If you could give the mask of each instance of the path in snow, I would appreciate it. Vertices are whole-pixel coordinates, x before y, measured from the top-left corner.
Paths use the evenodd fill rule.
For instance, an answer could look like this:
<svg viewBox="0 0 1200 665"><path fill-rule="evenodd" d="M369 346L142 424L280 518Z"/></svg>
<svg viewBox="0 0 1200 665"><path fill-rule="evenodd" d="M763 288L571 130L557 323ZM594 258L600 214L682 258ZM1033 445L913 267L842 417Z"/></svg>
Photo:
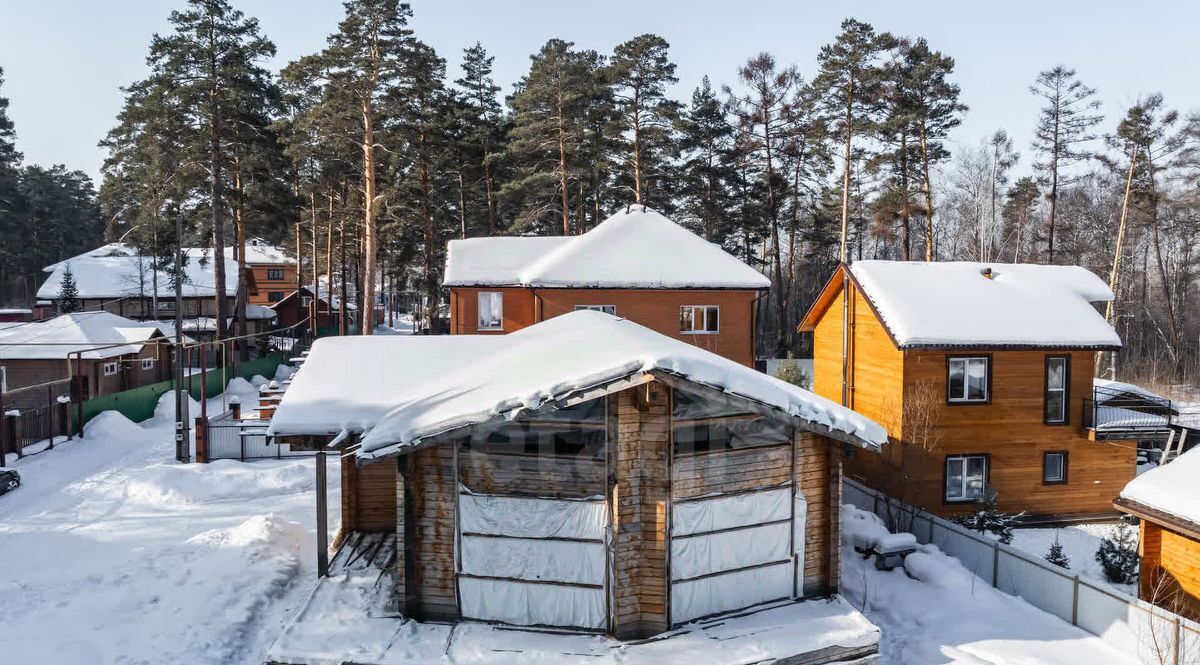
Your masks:
<svg viewBox="0 0 1200 665"><path fill-rule="evenodd" d="M848 545L842 546L842 593L882 630L880 665L937 665L953 663L967 665L1132 665L1136 662L1094 636L1036 608L1022 600L1000 592L973 575L955 559L940 552L936 546L924 545L906 559L904 567L888 572L877 571L872 560L864 560ZM849 543L856 533L887 533L876 515L844 505L843 520L844 543Z"/></svg>
<svg viewBox="0 0 1200 665"><path fill-rule="evenodd" d="M14 463L24 479L21 489L0 498L0 558L5 573L0 579L0 650L6 662L71 664L259 663L287 614L303 600L315 581L314 459L308 458L242 463L230 461L185 465L174 462L172 409L160 409L160 415L138 426L113 411L102 414L87 425L86 438L57 445L55 449ZM330 492L337 497L339 477L336 458L330 461ZM331 501L331 521L336 525L339 502ZM233 384L232 389L251 395L253 386ZM220 409L219 397L209 406Z"/></svg>

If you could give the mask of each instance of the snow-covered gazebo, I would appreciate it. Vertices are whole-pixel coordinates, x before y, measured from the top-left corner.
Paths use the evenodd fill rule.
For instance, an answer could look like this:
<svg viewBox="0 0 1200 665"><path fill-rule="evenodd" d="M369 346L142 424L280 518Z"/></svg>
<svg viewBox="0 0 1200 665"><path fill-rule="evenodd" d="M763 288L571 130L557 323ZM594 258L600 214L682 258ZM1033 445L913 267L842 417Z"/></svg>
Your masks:
<svg viewBox="0 0 1200 665"><path fill-rule="evenodd" d="M396 555L378 558L391 577L391 596L400 615L417 619L470 620L604 632L623 638L650 636L694 620L772 602L835 596L838 586L839 479L844 445L876 450L886 439L881 426L831 401L696 347L604 313L579 310L504 336L349 337L318 339L277 410L269 432L287 442L343 451L341 525L333 541L345 548L367 541Z"/></svg>

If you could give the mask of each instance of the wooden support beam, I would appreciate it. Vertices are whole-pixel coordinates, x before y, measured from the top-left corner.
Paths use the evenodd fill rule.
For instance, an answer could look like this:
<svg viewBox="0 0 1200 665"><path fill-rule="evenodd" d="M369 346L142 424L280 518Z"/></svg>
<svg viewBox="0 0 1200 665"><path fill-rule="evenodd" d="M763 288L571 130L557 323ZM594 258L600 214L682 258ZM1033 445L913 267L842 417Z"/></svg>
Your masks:
<svg viewBox="0 0 1200 665"><path fill-rule="evenodd" d="M327 485L326 478L327 472L325 451L321 449L315 456L316 464L315 479L316 485L317 555L317 570L319 578L328 576L329 570L328 550L329 546L328 537Z"/></svg>

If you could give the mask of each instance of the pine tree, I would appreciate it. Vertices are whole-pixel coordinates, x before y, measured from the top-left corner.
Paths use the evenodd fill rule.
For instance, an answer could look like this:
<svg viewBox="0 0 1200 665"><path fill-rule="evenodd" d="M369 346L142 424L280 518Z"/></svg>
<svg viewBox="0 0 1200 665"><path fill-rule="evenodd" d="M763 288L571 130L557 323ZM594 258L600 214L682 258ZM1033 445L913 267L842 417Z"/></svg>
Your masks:
<svg viewBox="0 0 1200 665"><path fill-rule="evenodd" d="M1139 559L1137 551L1137 544L1133 529L1128 523L1121 522L1112 537L1103 538L1095 556L1096 561L1100 564L1107 580L1117 584L1131 584L1136 580L1139 569Z"/></svg>
<svg viewBox="0 0 1200 665"><path fill-rule="evenodd" d="M1043 559L1052 564L1066 569L1070 569L1070 559L1065 553L1064 549L1056 536L1055 541L1050 545L1049 550Z"/></svg>
<svg viewBox="0 0 1200 665"><path fill-rule="evenodd" d="M1034 166L1043 173L1042 179L1050 185L1046 195L1049 204L1047 222L1047 263L1054 263L1054 237L1060 186L1065 168L1090 156L1085 145L1097 137L1091 131L1103 118L1094 112L1100 107L1100 101L1094 97L1096 91L1077 80L1075 71L1060 65L1039 74L1030 92L1044 101L1035 131L1033 150L1042 157Z"/></svg>
<svg viewBox="0 0 1200 665"><path fill-rule="evenodd" d="M723 105L711 86L709 78L705 75L700 86L693 92L690 106L681 118L680 146L683 153L681 196L686 219L697 219L696 230L707 240L724 244L733 231L730 217L732 202L731 187L737 172L733 162L733 145L734 128L727 120Z"/></svg>
<svg viewBox="0 0 1200 665"><path fill-rule="evenodd" d="M465 110L462 141L471 145L478 152L474 155L475 165L481 173L488 233L494 235L498 232L497 184L495 177L495 153L502 148L504 113L497 96L500 90L492 78L493 57L488 55L479 42L465 50L462 66L463 76L454 82L462 91L462 106ZM464 210L463 217L475 217Z"/></svg>
<svg viewBox="0 0 1200 665"><path fill-rule="evenodd" d="M395 100L411 75L405 68L405 57L409 54L413 40L408 21L412 13L408 5L394 0L346 0L345 15L336 32L328 37L326 48L319 53L304 57L285 68L284 76L293 87L307 88L317 102L304 111L303 125L334 128L334 134L357 145L359 169L358 187L362 202L361 287L358 291L360 299L366 294L369 299L376 291L380 241L377 218L386 193L380 187L386 182L381 173L381 150L399 150L383 121L387 114L389 102ZM361 325L361 335L373 333L373 325ZM369 307L362 315L364 323L370 320L371 311Z"/></svg>
<svg viewBox="0 0 1200 665"><path fill-rule="evenodd" d="M931 168L950 156L945 144L950 131L961 123L961 115L967 110L967 106L959 102L960 88L949 80L955 64L953 58L931 49L922 37L911 44L902 46L903 61L901 85L904 91L903 95L914 123L916 136L920 150L922 185L924 196L925 232L925 260L932 261L934 257L934 210Z"/></svg>
<svg viewBox="0 0 1200 665"><path fill-rule="evenodd" d="M980 224L977 230L978 261L995 261L997 252L996 241L1000 231L1000 220L1003 204L1004 188L1008 182L1008 172L1017 163L1019 156L1013 149L1013 141L1003 129L997 129L988 142L988 158L989 170L987 188L988 213L980 217Z"/></svg>
<svg viewBox="0 0 1200 665"><path fill-rule="evenodd" d="M636 203L649 204L661 210L669 201L667 166L676 154L673 126L679 114L680 104L666 96L666 88L676 83L675 66L668 58L669 43L658 35L644 34L616 46L609 65L617 111L621 120L621 130L629 136L626 148L626 171Z"/></svg>
<svg viewBox="0 0 1200 665"><path fill-rule="evenodd" d="M1037 204L1042 195L1033 177L1025 176L1016 181L1006 194L1006 199L1002 209L1002 217L1004 221L1004 243L1012 246L1012 262L1019 263L1026 254L1026 247L1030 242L1031 229Z"/></svg>
<svg viewBox="0 0 1200 665"><path fill-rule="evenodd" d="M882 89L883 74L878 61L882 53L893 46L894 39L887 33L877 34L871 25L854 19L847 19L842 22L842 31L833 43L823 46L818 55L819 72L813 83L821 106L842 146L842 226L839 259L846 262L853 172L862 152L854 150L854 139L872 133L878 118Z"/></svg>
<svg viewBox="0 0 1200 665"><path fill-rule="evenodd" d="M60 314L67 314L79 311L82 308L78 298L78 288L69 263L64 268L60 284L58 299L58 308Z"/></svg>
<svg viewBox="0 0 1200 665"><path fill-rule="evenodd" d="M0 290L0 297L7 295L7 291L16 276L22 274L20 250L24 245L21 241L23 223L23 203L19 189L19 175L18 170L23 156L15 148L15 127L7 112L9 100L0 93ZM0 68L0 88L3 88L3 68Z"/></svg>
<svg viewBox="0 0 1200 665"><path fill-rule="evenodd" d="M503 186L505 194L516 199L518 209L512 230L534 227L549 230L557 219L561 235L570 235L584 224L578 213L582 212L583 202L577 191L589 180L589 165L582 156L590 132L596 134L590 124L600 123L603 130L603 117L588 113L600 102L595 82L602 59L594 51L575 51L572 43L552 38L533 56L529 73L519 81L508 101L513 113L513 126L507 154L515 169L512 179ZM576 213L576 224L572 223L572 195L581 208ZM604 148L593 140L592 153L600 153ZM593 166L602 155L596 154L592 161Z"/></svg>

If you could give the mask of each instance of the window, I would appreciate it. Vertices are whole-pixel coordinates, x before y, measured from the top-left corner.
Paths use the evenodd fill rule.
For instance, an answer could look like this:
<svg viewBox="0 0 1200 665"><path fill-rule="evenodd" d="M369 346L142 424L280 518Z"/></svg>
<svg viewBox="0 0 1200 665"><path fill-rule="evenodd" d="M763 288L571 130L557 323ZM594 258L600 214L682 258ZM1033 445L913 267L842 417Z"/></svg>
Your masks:
<svg viewBox="0 0 1200 665"><path fill-rule="evenodd" d="M1068 414L1070 365L1068 356L1046 356L1045 371L1044 422L1048 424L1064 424L1068 422Z"/></svg>
<svg viewBox="0 0 1200 665"><path fill-rule="evenodd" d="M616 307L613 305L577 305L573 308L577 311L580 310L586 310L599 311L616 316Z"/></svg>
<svg viewBox="0 0 1200 665"><path fill-rule="evenodd" d="M680 332L687 334L717 334L719 330L719 306L700 306L690 305L680 307Z"/></svg>
<svg viewBox="0 0 1200 665"><path fill-rule="evenodd" d="M790 445L793 439L792 425L750 411L736 398L719 395L706 396L677 389L673 391L672 426L672 439L674 456L680 456L776 445Z"/></svg>
<svg viewBox="0 0 1200 665"><path fill-rule="evenodd" d="M478 330L503 330L503 292L478 292Z"/></svg>
<svg viewBox="0 0 1200 665"><path fill-rule="evenodd" d="M283 273L283 269L267 269L267 279L280 281L284 279Z"/></svg>
<svg viewBox="0 0 1200 665"><path fill-rule="evenodd" d="M109 376L117 374L119 370L119 362L108 362L103 365L103 376Z"/></svg>
<svg viewBox="0 0 1200 665"><path fill-rule="evenodd" d="M160 310L167 310L174 311L175 307L175 302L173 299L165 300L160 299L158 302L157 307Z"/></svg>
<svg viewBox="0 0 1200 665"><path fill-rule="evenodd" d="M947 456L945 464L945 502L968 502L982 500L986 489L987 470L988 460L986 455Z"/></svg>
<svg viewBox="0 0 1200 665"><path fill-rule="evenodd" d="M155 364L155 358L143 358L141 361L141 370L150 370L154 368Z"/></svg>
<svg viewBox="0 0 1200 665"><path fill-rule="evenodd" d="M277 302L282 301L284 297L284 293L280 291L272 291L268 293L268 302Z"/></svg>
<svg viewBox="0 0 1200 665"><path fill-rule="evenodd" d="M948 357L947 400L951 403L985 403L989 401L990 379L990 358L985 356L979 357Z"/></svg>
<svg viewBox="0 0 1200 665"><path fill-rule="evenodd" d="M312 302L312 296L302 296L301 301L302 307L306 309L309 308Z"/></svg>
<svg viewBox="0 0 1200 665"><path fill-rule="evenodd" d="M1043 484L1065 484L1067 481L1067 473L1068 453L1064 451L1053 451L1051 452L1045 452L1043 456Z"/></svg>

